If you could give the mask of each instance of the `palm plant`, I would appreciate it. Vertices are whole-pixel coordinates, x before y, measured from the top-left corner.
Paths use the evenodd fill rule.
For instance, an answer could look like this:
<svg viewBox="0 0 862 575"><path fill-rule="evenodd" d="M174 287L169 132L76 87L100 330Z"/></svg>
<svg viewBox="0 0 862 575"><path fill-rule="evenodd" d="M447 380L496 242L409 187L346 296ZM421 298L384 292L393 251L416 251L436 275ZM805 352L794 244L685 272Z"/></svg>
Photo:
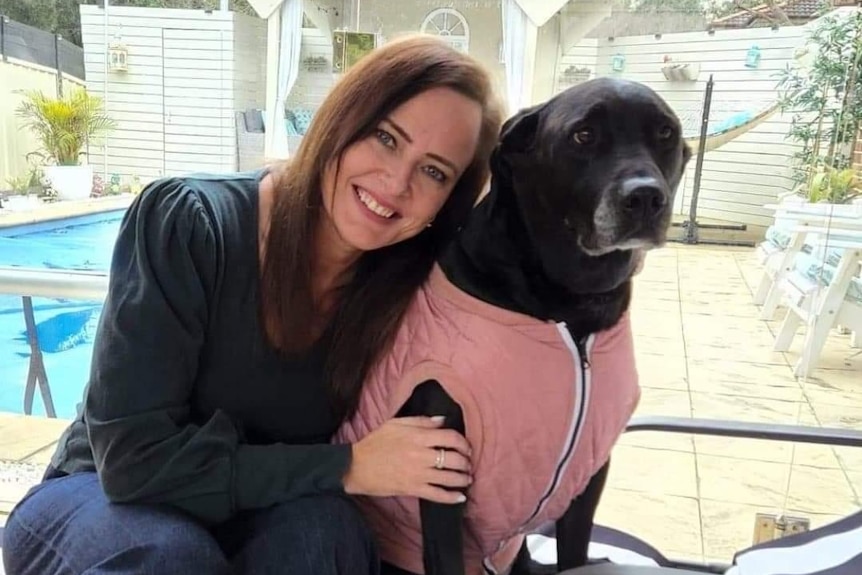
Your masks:
<svg viewBox="0 0 862 575"><path fill-rule="evenodd" d="M76 89L59 98L50 97L37 90L22 91L24 97L15 114L24 121L21 129L28 129L35 134L47 156L60 166L73 166L79 164L79 158L90 141L106 134L116 127L115 121L106 114L102 99L90 94L83 89Z"/></svg>

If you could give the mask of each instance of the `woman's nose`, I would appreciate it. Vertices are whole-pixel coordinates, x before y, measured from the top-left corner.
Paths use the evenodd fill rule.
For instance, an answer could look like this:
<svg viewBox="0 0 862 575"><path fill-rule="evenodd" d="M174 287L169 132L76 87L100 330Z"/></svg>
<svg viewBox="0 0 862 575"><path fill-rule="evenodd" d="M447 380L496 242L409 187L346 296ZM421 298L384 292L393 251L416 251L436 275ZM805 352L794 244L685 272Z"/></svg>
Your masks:
<svg viewBox="0 0 862 575"><path fill-rule="evenodd" d="M386 186L387 192L393 195L403 195L409 193L411 188L411 183L413 172L412 167L403 162L401 163L394 163L390 165L386 172Z"/></svg>

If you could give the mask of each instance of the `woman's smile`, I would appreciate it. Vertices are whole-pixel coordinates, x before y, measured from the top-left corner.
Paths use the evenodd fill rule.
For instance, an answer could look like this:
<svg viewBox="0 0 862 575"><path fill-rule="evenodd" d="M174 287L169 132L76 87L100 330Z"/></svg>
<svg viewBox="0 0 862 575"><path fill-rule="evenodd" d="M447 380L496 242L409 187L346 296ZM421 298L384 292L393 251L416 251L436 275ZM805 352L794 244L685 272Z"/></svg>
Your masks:
<svg viewBox="0 0 862 575"><path fill-rule="evenodd" d="M354 185L353 189L358 200L364 206L371 216L376 216L375 220L386 221L401 217L394 207L379 200L377 196L364 188Z"/></svg>

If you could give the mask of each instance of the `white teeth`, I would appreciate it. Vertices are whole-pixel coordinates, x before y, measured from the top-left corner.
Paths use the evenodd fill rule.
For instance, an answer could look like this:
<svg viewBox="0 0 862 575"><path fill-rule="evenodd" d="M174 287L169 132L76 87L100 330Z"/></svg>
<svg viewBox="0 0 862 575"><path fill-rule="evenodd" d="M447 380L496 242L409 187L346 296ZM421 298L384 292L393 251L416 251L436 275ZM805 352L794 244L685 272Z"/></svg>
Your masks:
<svg viewBox="0 0 862 575"><path fill-rule="evenodd" d="M372 196L360 188L356 188L358 196L361 201L366 206L373 212L378 215L385 218L391 218L395 213L395 211L385 207L376 202Z"/></svg>

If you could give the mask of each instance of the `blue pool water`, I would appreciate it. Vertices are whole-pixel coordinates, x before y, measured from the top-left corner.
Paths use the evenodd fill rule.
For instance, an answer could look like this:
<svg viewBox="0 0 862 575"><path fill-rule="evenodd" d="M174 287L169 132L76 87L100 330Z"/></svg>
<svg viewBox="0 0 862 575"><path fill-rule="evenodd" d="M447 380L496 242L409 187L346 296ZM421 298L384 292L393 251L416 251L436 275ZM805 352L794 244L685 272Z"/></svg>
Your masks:
<svg viewBox="0 0 862 575"><path fill-rule="evenodd" d="M124 211L120 210L50 222L0 229L0 267L14 267L108 272L114 244ZM63 418L73 418L87 380L95 330L102 307L101 301L91 301L43 298L33 298L34 313L44 362L57 416ZM0 411L23 413L23 399L30 358L30 348L27 342L21 297L0 295ZM45 415L41 396L37 388L32 411L37 415Z"/></svg>

